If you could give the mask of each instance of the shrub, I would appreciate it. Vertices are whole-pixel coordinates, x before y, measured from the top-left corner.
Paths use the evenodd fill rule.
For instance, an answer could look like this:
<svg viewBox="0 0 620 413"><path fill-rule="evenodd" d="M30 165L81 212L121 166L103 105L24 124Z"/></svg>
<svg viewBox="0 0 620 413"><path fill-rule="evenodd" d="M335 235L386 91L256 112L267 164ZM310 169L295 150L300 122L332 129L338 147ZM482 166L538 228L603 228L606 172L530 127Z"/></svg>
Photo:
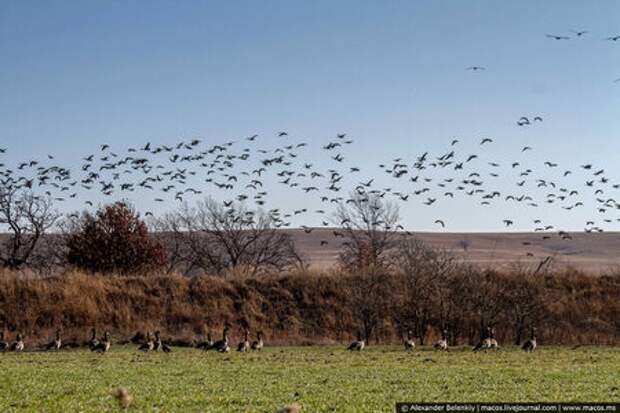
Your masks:
<svg viewBox="0 0 620 413"><path fill-rule="evenodd" d="M146 225L132 208L122 201L102 207L94 216L87 212L82 215L74 230L67 239L67 261L78 268L91 272L100 272L126 274L131 274L156 270L162 267L165 263L165 257L164 248L158 240L150 236Z"/></svg>

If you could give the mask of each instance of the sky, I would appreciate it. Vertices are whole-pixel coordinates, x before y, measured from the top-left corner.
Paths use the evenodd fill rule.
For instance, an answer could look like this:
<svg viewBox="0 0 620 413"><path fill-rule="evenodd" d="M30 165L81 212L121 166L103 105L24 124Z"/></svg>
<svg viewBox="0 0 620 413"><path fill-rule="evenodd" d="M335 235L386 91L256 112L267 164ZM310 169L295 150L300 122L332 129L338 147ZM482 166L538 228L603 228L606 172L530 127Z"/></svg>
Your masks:
<svg viewBox="0 0 620 413"><path fill-rule="evenodd" d="M483 208L477 200L458 197L428 207L419 202L400 203L404 226L413 230L441 230L434 221L441 218L449 231L504 231L503 218L516 222L509 230L532 230L532 220L537 218L561 228L579 230L588 219L602 220L584 187L586 177L577 166L591 162L613 182L620 181L620 81L620 43L604 39L620 34L620 3L616 1L472 1L269 1L104 2L98 1L0 2L0 147L6 147L5 164L54 155L56 162L78 170L83 156L96 152L103 142L116 149L145 143L168 144L197 136L212 145L257 134L266 145L278 145L277 131L288 130L291 140L311 143L304 157L328 168L329 159L320 147L342 132L355 141L345 151L347 166L361 166L362 175L351 179L351 188L359 181L375 178L378 185L405 188L377 167L401 156L410 162L426 151L438 156L450 150L450 143L456 136L458 153L478 153L488 161L502 162L502 175L491 183L504 194L515 192L516 176L508 165L515 159L556 180L566 168L576 172L564 180L566 187L580 188L587 206L569 212L557 207L524 208L503 201ZM270 206L288 209L319 205L274 186ZM174 199L157 206L139 195L133 201L139 209L160 212L176 208ZM515 125L520 116L539 116L545 120L524 128ZM91 193L83 196L96 202L108 202L105 197ZM557 170L544 170L546 160L560 164ZM493 137L493 144L480 147L482 137ZM570 36L568 40L552 40L547 34ZM295 224L318 224L315 216ZM471 66L484 66L486 71L465 70ZM525 145L534 148L524 156L520 151ZM571 30L588 30L582 37ZM607 191L605 197L618 196L617 192ZM214 198L227 196L213 191ZM620 229L615 222L606 228Z"/></svg>

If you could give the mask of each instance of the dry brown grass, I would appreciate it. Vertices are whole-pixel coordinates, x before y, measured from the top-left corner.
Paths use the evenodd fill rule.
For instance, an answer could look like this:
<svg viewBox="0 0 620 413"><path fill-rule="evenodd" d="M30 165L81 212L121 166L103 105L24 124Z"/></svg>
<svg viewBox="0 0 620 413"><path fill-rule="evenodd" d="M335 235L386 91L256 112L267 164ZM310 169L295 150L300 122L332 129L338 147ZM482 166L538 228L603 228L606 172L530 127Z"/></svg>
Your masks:
<svg viewBox="0 0 620 413"><path fill-rule="evenodd" d="M316 344L348 341L359 328L347 297L348 284L356 282L356 276L345 277L337 272L302 272L253 278L239 276L221 277L204 276L189 278L176 275L129 276L89 275L78 272L69 272L46 278L38 278L32 274L0 272L0 325L12 332L24 332L28 344L36 345L49 340L54 329L62 328L66 344L82 344L88 337L88 331L93 325L101 332L105 329L112 331L116 341L128 340L138 332L158 329L175 344L191 345L210 329L214 337L219 337L223 324L230 324L232 340L240 339L242 327L249 327L253 333L263 330L270 344ZM573 270L544 276L544 310L537 325L546 344L616 344L620 342L620 275L593 277ZM395 330L388 308L387 316L382 322L380 338L384 341L398 342L399 333ZM511 341L510 331L503 332L499 323L498 338ZM476 317L465 315L464 322L476 325ZM461 337L459 342L467 342L469 338Z"/></svg>

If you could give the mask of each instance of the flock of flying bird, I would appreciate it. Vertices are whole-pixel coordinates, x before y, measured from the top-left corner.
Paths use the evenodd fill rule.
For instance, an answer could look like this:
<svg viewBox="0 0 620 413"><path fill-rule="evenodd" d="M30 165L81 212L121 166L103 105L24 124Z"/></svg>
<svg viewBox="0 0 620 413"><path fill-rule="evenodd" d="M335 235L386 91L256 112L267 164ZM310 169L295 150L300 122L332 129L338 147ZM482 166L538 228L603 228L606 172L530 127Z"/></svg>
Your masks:
<svg viewBox="0 0 620 413"><path fill-rule="evenodd" d="M400 157L379 164L379 170L370 171L350 162L346 150L354 142L343 132L319 145L311 160L304 156L310 150L311 142L297 140L285 131L279 131L274 138L278 144L270 144L262 137L254 135L238 140L208 145L198 138L181 141L171 145L157 145L147 142L140 146L117 150L106 144L100 145L98 151L81 157L80 167L75 170L56 164L54 156L7 165L7 148L0 148L0 188L32 190L37 196L47 197L58 203L82 199L85 207L93 207L93 191L107 197L151 199L156 204L172 200L181 201L216 193L230 215L239 214L241 204L255 204L242 215L247 225L255 221L255 209L261 208L272 220L274 227L289 228L295 220L319 223L321 227L346 226L351 222L337 222L329 210L331 206L355 202L354 198L366 201L375 198L410 203L416 199L425 207L456 200L458 196L471 198L484 207L503 200L509 208L519 205L529 208L558 206L567 211L586 207L584 196L594 203L598 217L586 220L584 227L585 232L602 232L605 225L620 220L612 214L620 209L620 205L610 193L620 188L620 183L612 180L602 167L590 163L578 166L566 167L550 159L535 168L526 166L528 154L536 149L531 146L521 146L512 162L505 164L492 159L485 160L496 139L489 137L479 138L478 150L462 146L460 139L453 139L444 151L433 154L427 151L410 158ZM303 200L303 207L289 211L271 207L268 196L276 187L296 192L290 199ZM533 231L544 232L543 239L550 239L554 233L562 239L570 239L572 235L536 218L533 222ZM543 116L536 114L524 114L514 121L519 128L526 128L543 122ZM398 231L409 234L401 224L393 228L386 222L378 220L371 223L377 229ZM498 178L513 174L514 186L508 189ZM582 185L577 186L568 176L582 174ZM435 224L443 229L447 226L447 220L436 217ZM507 228L516 222L507 216L502 222ZM313 226L300 225L306 233L312 232ZM553 39L566 40L567 36L547 35ZM333 231L334 237L343 237L337 227ZM329 239L321 239L321 247L330 243ZM620 36L611 36L607 40L616 42ZM588 31L577 31L576 36L584 36ZM479 66L471 66L471 70L485 70ZM316 215L312 222L307 218L310 214ZM374 181L389 182L382 186ZM153 215L152 211L145 211L146 216Z"/></svg>
<svg viewBox="0 0 620 413"><path fill-rule="evenodd" d="M546 38L557 40L559 41L572 39L572 37L568 35L546 34ZM571 33L575 35L578 39L590 33L589 31L585 30L571 30ZM620 35L614 35L603 38L603 40L607 41L616 42L620 40ZM486 67L480 66L471 66L466 68L468 70L475 71L479 71L486 70ZM614 79L614 83L620 82L620 78Z"/></svg>
<svg viewBox="0 0 620 413"><path fill-rule="evenodd" d="M379 170L400 187L373 185L378 176L362 179L362 167L347 164L344 148L354 142L343 133L323 145L325 170L311 162L301 160L308 142L293 142L285 131L277 134L283 142L274 148L255 148L250 145L259 139L256 135L246 138L246 146L236 151L238 143L233 141L204 147L200 139L180 142L173 146L145 144L139 148L129 148L125 153L117 153L107 145L101 145L100 153L84 156L78 172L48 162L53 160L51 154L46 161L34 160L20 163L13 170L3 163L1 155L8 151L0 147L0 185L5 188L27 189L60 203L78 197L81 191L85 192L84 206L93 207L91 191L98 191L109 197L117 196L125 199L137 191L142 200L151 193L155 204L172 199L183 201L191 197L222 192L224 208L231 214L238 212L240 203L254 203L256 208L264 209L268 201L267 186L277 186L300 193L297 197L322 206L312 211L307 206L287 212L275 207L266 211L277 228L291 227L293 217L303 218L311 214L318 216L323 227L346 226L349 222L335 222L329 211L330 206L351 203L356 198L364 201L377 198L403 203L419 199L422 205L431 206L443 201L453 201L457 196L473 198L483 207L502 200L510 206L517 205L532 208L556 205L567 211L585 207L583 196L593 196L599 218L587 220L584 226L585 232L602 232L604 225L620 220L611 215L620 209L620 205L609 193L620 188L620 182L613 182L602 167L587 163L576 168L563 168L556 162L548 160L536 170L522 166L523 159L514 159L506 168L515 178L514 188L499 190L502 163L495 161L482 161L495 139L486 137L479 139L479 152L457 150L461 140L453 139L446 151L435 155L425 152L409 160L399 157L379 165ZM515 123L521 127L544 121L540 115L522 116ZM553 224L536 219L532 230L543 232L555 231ZM386 222L372 222L379 229L401 231L410 234L400 225L392 229ZM584 176L580 188L566 178L579 172ZM518 153L524 159L534 148L524 145ZM250 208L245 216L249 224L255 219ZM508 217L502 221L507 227L514 224L514 219ZM442 228L446 227L446 220L437 218L435 223ZM565 239L570 239L570 233L560 231L556 234ZM301 225L306 234L312 232L313 227ZM347 190L347 180L358 178ZM542 239L549 239L552 234L544 234ZM334 229L334 237L343 235ZM329 240L322 240L320 245L326 245Z"/></svg>
<svg viewBox="0 0 620 413"><path fill-rule="evenodd" d="M570 36L564 35L551 34L547 34L546 37L551 39L558 40L570 40L571 38ZM572 30L570 31L578 38L590 33L586 30ZM612 35L603 39L609 41L616 42L620 40L620 35ZM616 83L620 82L620 78L618 78L613 81Z"/></svg>

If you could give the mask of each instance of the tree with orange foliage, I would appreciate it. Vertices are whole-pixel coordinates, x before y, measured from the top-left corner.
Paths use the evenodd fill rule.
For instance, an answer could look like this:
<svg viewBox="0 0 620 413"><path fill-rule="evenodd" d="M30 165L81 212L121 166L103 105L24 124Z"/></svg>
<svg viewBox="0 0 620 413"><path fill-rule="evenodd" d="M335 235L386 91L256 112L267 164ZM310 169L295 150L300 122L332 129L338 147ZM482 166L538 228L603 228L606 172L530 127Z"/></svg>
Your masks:
<svg viewBox="0 0 620 413"><path fill-rule="evenodd" d="M92 272L129 274L142 273L159 269L165 264L165 255L164 248L158 240L150 236L147 226L130 206L123 202L118 202L102 207L95 215L85 212L76 224L75 228L67 238L67 261L78 268Z"/></svg>

